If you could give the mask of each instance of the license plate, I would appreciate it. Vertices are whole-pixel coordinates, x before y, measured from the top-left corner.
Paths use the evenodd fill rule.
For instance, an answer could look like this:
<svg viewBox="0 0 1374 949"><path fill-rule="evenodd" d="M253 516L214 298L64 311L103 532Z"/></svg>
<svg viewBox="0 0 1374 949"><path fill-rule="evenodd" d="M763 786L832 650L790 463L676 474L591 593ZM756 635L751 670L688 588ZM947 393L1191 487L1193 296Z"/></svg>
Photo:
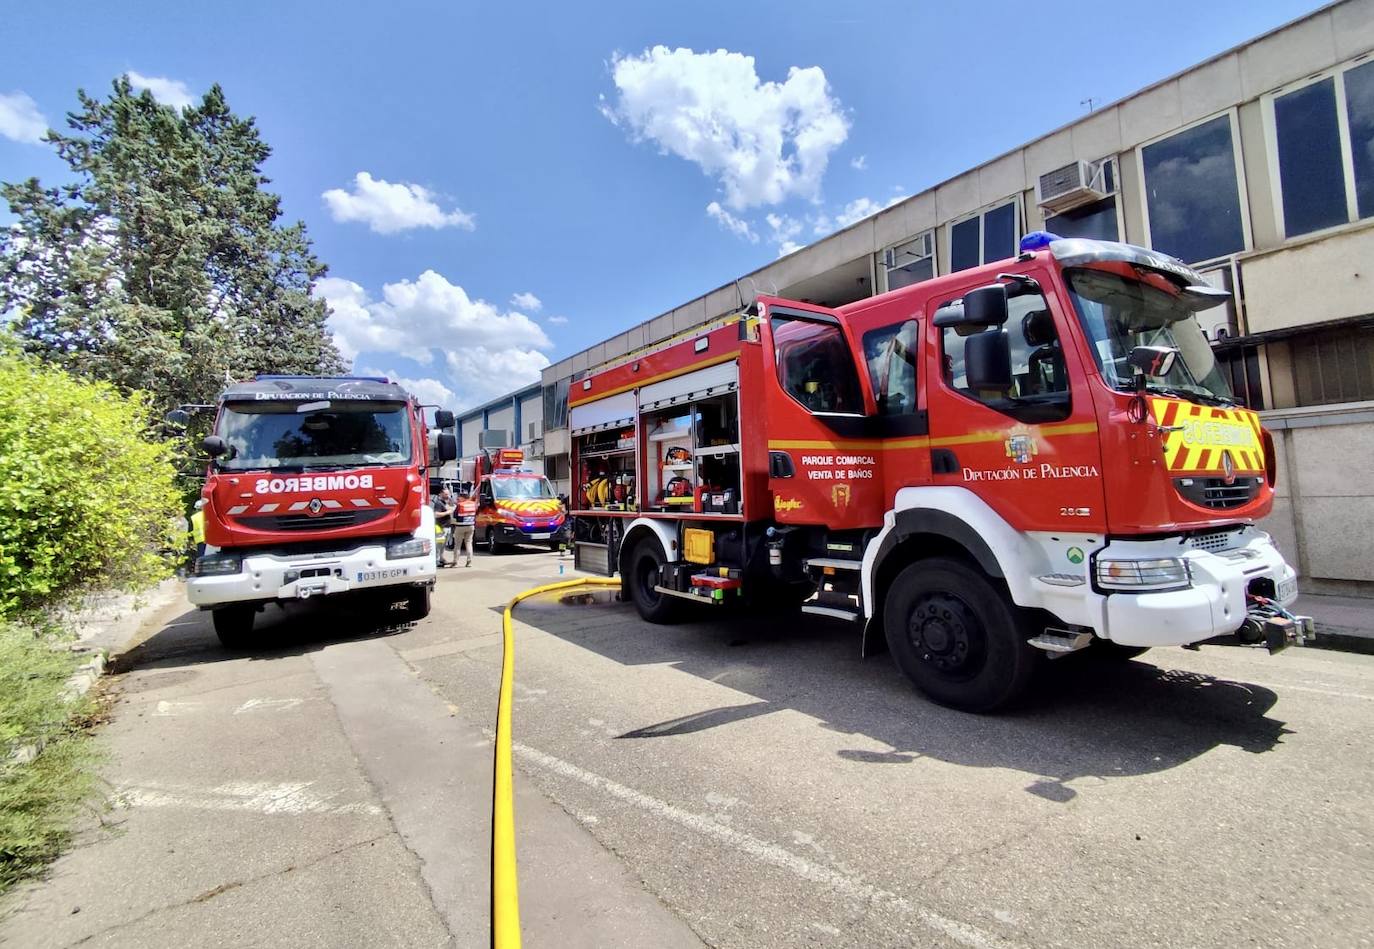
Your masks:
<svg viewBox="0 0 1374 949"><path fill-rule="evenodd" d="M548 532L544 532L542 533L534 533L529 535L530 538L536 540L546 540L552 538L552 533Z"/></svg>
<svg viewBox="0 0 1374 949"><path fill-rule="evenodd" d="M407 568L391 568L387 569L377 570L356 573L356 583L366 583L403 577L407 574Z"/></svg>
<svg viewBox="0 0 1374 949"><path fill-rule="evenodd" d="M1282 602L1297 595L1297 583L1296 578L1291 578L1278 583L1277 592L1278 599Z"/></svg>

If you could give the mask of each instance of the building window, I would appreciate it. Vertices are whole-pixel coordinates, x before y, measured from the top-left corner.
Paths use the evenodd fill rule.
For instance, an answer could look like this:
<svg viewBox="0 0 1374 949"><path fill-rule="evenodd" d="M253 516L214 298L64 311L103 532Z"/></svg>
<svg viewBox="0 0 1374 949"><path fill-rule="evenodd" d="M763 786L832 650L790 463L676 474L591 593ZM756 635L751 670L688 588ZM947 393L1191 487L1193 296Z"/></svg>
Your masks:
<svg viewBox="0 0 1374 949"><path fill-rule="evenodd" d="M543 387L543 395L544 405L543 412L544 426L546 430L556 430L566 427L567 419L570 378L562 378L551 385Z"/></svg>
<svg viewBox="0 0 1374 949"><path fill-rule="evenodd" d="M1108 158L1101 161L1101 191L1107 195L1096 201L1045 218L1045 230L1060 237L1071 238L1086 238L1109 241L1121 241L1121 236L1118 221L1117 192L1115 160Z"/></svg>
<svg viewBox="0 0 1374 949"><path fill-rule="evenodd" d="M1232 116L1227 113L1140 148L1150 246L1189 263L1216 259L1245 249L1244 227Z"/></svg>
<svg viewBox="0 0 1374 949"><path fill-rule="evenodd" d="M879 258L886 277L886 290L891 291L933 278L936 273L933 231L927 231L911 241L885 250Z"/></svg>
<svg viewBox="0 0 1374 949"><path fill-rule="evenodd" d="M1014 199L983 211L976 215L950 225L950 260L951 273L1015 256L1018 252L1019 230L1018 203Z"/></svg>
<svg viewBox="0 0 1374 949"><path fill-rule="evenodd" d="M1300 406L1374 400L1374 333L1370 326L1357 324L1308 333L1295 337L1290 341L1291 361L1296 402Z"/></svg>
<svg viewBox="0 0 1374 949"><path fill-rule="evenodd" d="M1374 215L1374 61L1348 68L1340 68L1303 85L1274 93L1268 98L1271 144L1277 159L1276 194L1285 235L1290 238Z"/></svg>

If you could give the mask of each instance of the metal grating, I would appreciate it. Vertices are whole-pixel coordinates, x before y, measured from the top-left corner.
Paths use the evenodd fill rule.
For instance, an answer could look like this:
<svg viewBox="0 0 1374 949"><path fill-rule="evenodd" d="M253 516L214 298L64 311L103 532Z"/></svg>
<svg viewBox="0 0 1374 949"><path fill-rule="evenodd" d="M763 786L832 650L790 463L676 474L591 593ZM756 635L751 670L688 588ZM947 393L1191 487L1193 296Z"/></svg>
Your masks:
<svg viewBox="0 0 1374 949"><path fill-rule="evenodd" d="M390 512L386 509L354 510L326 511L316 515L303 514L263 515L238 518L244 527L260 530L285 531L296 531L334 529L355 526L368 523L384 517Z"/></svg>

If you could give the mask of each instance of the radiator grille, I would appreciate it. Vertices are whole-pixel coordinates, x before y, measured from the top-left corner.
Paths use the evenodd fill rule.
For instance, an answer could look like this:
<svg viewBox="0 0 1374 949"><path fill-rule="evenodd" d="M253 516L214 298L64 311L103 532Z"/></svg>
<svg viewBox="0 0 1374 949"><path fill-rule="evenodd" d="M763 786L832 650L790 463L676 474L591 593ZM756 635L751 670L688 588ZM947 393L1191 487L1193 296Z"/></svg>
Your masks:
<svg viewBox="0 0 1374 949"><path fill-rule="evenodd" d="M1262 480L1258 477L1238 477L1229 485L1221 478L1192 477L1175 479L1176 488L1181 496L1193 504L1203 507L1215 509L1228 509L1238 507L1248 503L1257 496Z"/></svg>
<svg viewBox="0 0 1374 949"><path fill-rule="evenodd" d="M390 513L387 509L349 510L326 511L314 516L306 514L261 515L239 518L244 527L260 530L283 531L297 531L335 529L365 524L380 519Z"/></svg>

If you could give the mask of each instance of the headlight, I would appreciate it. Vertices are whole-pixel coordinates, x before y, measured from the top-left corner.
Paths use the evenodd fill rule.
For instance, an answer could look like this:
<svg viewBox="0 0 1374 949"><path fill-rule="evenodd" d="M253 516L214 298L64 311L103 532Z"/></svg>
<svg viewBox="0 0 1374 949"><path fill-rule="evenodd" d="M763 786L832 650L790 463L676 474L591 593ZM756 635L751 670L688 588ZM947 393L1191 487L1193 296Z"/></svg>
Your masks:
<svg viewBox="0 0 1374 949"><path fill-rule="evenodd" d="M218 553L201 557L196 560L194 574L199 577L232 575L240 573L242 568L242 556L237 553Z"/></svg>
<svg viewBox="0 0 1374 949"><path fill-rule="evenodd" d="M1098 559L1096 566L1097 583L1101 588L1138 591L1164 591L1188 588L1191 584L1188 561L1177 558L1136 560Z"/></svg>
<svg viewBox="0 0 1374 949"><path fill-rule="evenodd" d="M426 538L406 538L387 541L387 559L395 559L415 557L428 555L433 549L433 540Z"/></svg>

